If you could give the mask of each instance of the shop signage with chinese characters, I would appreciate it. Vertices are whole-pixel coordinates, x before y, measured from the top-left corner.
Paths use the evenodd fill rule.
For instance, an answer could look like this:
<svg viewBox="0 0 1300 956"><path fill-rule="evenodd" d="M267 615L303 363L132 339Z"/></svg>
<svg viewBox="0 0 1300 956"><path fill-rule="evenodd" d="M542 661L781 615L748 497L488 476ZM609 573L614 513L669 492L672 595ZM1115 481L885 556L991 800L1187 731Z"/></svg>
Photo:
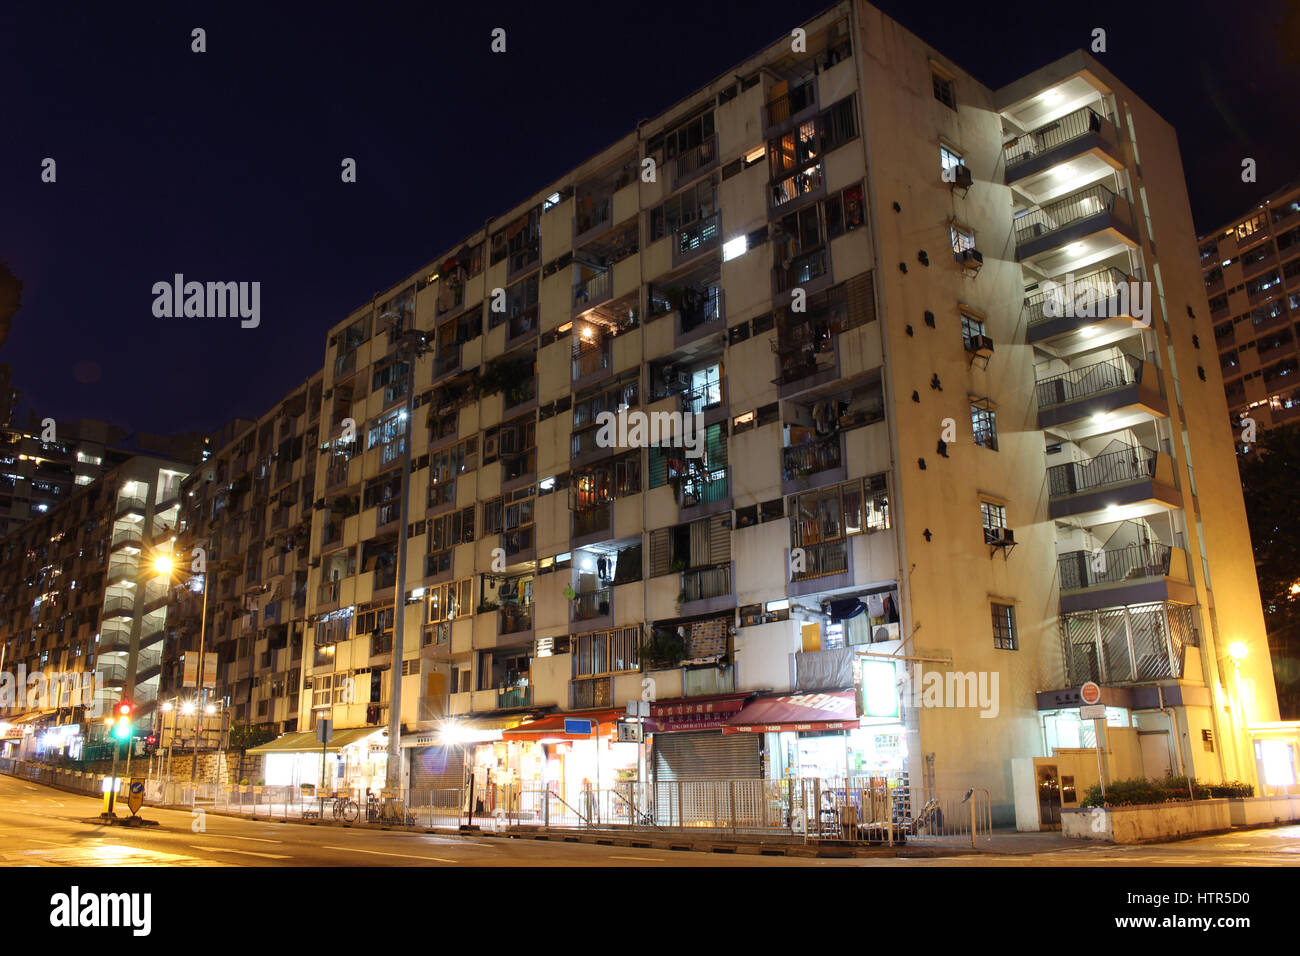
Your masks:
<svg viewBox="0 0 1300 956"><path fill-rule="evenodd" d="M660 733L721 728L727 720L742 710L748 694L734 697L708 700L680 700L650 703L651 731Z"/></svg>

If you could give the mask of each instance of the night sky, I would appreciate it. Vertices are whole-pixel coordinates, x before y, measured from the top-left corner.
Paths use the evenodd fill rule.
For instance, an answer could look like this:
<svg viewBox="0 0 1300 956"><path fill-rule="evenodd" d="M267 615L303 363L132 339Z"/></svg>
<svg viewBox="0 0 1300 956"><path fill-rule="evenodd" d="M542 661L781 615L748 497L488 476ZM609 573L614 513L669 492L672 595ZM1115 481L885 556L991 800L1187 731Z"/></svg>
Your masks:
<svg viewBox="0 0 1300 956"><path fill-rule="evenodd" d="M146 15L147 4L6 4L0 18L0 254L24 285L21 308L0 351L23 395L23 409L62 420L94 416L147 432L212 429L236 416L257 417L322 363L326 328L576 164L826 7L826 0L656 1L618 4L449 4L317 3L268 12L263 4L167 4ZM1094 26L1107 28L1109 50L1101 60L1178 129L1198 230L1218 226L1300 173L1300 11L1285 0L1224 3L926 3L880 0L879 6L989 86L999 86L1088 43ZM238 319L154 318L152 286L178 272L198 281L261 281L261 327L241 330ZM1259 161L1258 184L1240 182L1240 161L1247 155ZM490 31L507 29L507 54L489 53ZM357 159L358 183L340 183L342 158ZM190 52L193 27L207 29L207 53ZM39 181L44 157L57 161L57 184Z"/></svg>

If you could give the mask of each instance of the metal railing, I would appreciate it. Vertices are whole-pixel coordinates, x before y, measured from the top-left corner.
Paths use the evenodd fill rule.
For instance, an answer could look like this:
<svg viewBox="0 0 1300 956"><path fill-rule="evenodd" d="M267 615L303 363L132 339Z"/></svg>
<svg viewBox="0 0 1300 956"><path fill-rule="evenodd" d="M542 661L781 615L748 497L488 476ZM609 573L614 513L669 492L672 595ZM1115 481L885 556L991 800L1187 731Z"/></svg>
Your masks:
<svg viewBox="0 0 1300 956"><path fill-rule="evenodd" d="M1004 146L1007 171L1033 158L1090 133L1099 134L1107 124L1106 119L1090 107L1083 107L1019 137Z"/></svg>
<svg viewBox="0 0 1300 956"><path fill-rule="evenodd" d="M684 254L697 250L719 238L719 212L708 217L697 221L681 229L678 234L678 255Z"/></svg>
<svg viewBox="0 0 1300 956"><path fill-rule="evenodd" d="M838 437L833 437L784 447L782 451L782 462L784 478L788 480L798 476L806 477L812 474L838 467L842 464L840 444Z"/></svg>
<svg viewBox="0 0 1300 956"><path fill-rule="evenodd" d="M775 269L778 291L783 291L811 281L825 274L828 267L828 248L821 247L795 257L783 266L778 264Z"/></svg>
<svg viewBox="0 0 1300 956"><path fill-rule="evenodd" d="M1032 326L1059 316L1073 313L1081 296L1094 308L1116 296L1120 287L1131 288L1134 279L1120 270L1113 268L1105 268L1072 278L1069 288L1059 284L1057 289L1037 293L1024 299L1024 307L1027 312L1027 325ZM1056 301L1055 315L1046 315L1046 304L1052 300ZM1116 314L1112 308L1105 315Z"/></svg>
<svg viewBox="0 0 1300 956"><path fill-rule="evenodd" d="M680 506L685 507L693 507L725 500L729 497L729 470L725 465L705 472L688 474L682 478L680 489Z"/></svg>
<svg viewBox="0 0 1300 956"><path fill-rule="evenodd" d="M525 684L498 688L497 703L498 710L531 706L532 702L532 686Z"/></svg>
<svg viewBox="0 0 1300 956"><path fill-rule="evenodd" d="M1103 584L1162 577L1169 574L1171 565L1171 546L1159 543L1130 544L1114 549L1091 551L1082 550L1065 553L1057 557L1061 591L1078 590Z"/></svg>
<svg viewBox="0 0 1300 956"><path fill-rule="evenodd" d="M816 103L816 81L813 79L791 89L787 93L768 102L765 107L765 127L770 128L791 118Z"/></svg>
<svg viewBox="0 0 1300 956"><path fill-rule="evenodd" d="M124 544L137 544L142 543L143 539L142 531L138 528L133 527L131 528L121 529L113 533L110 545L112 549Z"/></svg>
<svg viewBox="0 0 1300 956"><path fill-rule="evenodd" d="M803 560L802 569L792 569L791 581L800 581L842 573L848 570L849 543L846 539L834 541L802 545Z"/></svg>
<svg viewBox="0 0 1300 956"><path fill-rule="evenodd" d="M1040 409L1061 404L1133 384L1140 380L1141 359L1126 354L1122 359L1106 360L1045 378L1036 383L1037 398Z"/></svg>
<svg viewBox="0 0 1300 956"><path fill-rule="evenodd" d="M1034 240L1063 229L1072 224L1115 209L1117 195L1104 186L1098 184L1030 211L1015 221L1015 240L1017 246L1022 246Z"/></svg>
<svg viewBox="0 0 1300 956"><path fill-rule="evenodd" d="M727 565L718 567L690 570L682 572L682 601L693 601L732 594L731 566Z"/></svg>
<svg viewBox="0 0 1300 956"><path fill-rule="evenodd" d="M512 604L501 607L499 611L499 634L526 632L533 628L533 604Z"/></svg>
<svg viewBox="0 0 1300 956"><path fill-rule="evenodd" d="M611 614L611 588L606 587L591 591L578 593L573 601L571 620L575 622L585 621Z"/></svg>
<svg viewBox="0 0 1300 956"><path fill-rule="evenodd" d="M575 284L573 290L573 304L577 306L599 301L608 297L611 293L612 270L606 269L596 273L584 281Z"/></svg>
<svg viewBox="0 0 1300 956"><path fill-rule="evenodd" d="M720 407L724 400L724 379L696 386L680 394L681 409L683 413L699 414L708 409Z"/></svg>
<svg viewBox="0 0 1300 956"><path fill-rule="evenodd" d="M1093 458L1050 467L1048 471L1049 497L1058 497L1083 491L1152 478L1155 474L1157 452L1138 446L1107 453Z"/></svg>
<svg viewBox="0 0 1300 956"><path fill-rule="evenodd" d="M130 510L134 510L143 511L146 503L144 498L132 496L121 495L117 500L116 507L116 514L121 514Z"/></svg>
<svg viewBox="0 0 1300 956"><path fill-rule="evenodd" d="M688 176L712 162L717 157L716 134L702 142L697 146L679 155L676 159L675 175L678 182L684 177Z"/></svg>
<svg viewBox="0 0 1300 956"><path fill-rule="evenodd" d="M594 204L587 212L578 214L575 218L575 236L580 236L587 233L610 220L612 208L612 197L607 196Z"/></svg>

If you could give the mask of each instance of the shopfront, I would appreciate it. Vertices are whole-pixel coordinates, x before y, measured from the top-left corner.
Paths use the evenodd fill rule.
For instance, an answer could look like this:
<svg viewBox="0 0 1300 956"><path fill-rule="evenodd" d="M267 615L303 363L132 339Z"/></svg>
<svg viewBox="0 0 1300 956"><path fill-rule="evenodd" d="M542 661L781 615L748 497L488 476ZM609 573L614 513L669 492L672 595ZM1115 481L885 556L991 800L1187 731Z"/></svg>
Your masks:
<svg viewBox="0 0 1300 956"><path fill-rule="evenodd" d="M330 743L322 746L313 732L289 733L268 743L248 750L246 755L263 757L262 780L266 786L317 787L322 786L322 764L324 768L323 786L326 791L349 789L381 791L386 785L387 761L387 730L383 728L363 727L336 730Z"/></svg>
<svg viewBox="0 0 1300 956"><path fill-rule="evenodd" d="M650 745L656 782L687 780L750 779L761 777L761 739L723 734L723 726L742 710L753 694L740 694L658 701L651 703L648 730L651 734Z"/></svg>
<svg viewBox="0 0 1300 956"><path fill-rule="evenodd" d="M521 790L553 791L572 807L582 806L586 790L612 790L637 779L640 751L639 744L617 741L617 722L622 712L612 709L552 714L504 731L502 742L484 756L481 745L475 761L477 767L483 759L492 761L499 779L517 780Z"/></svg>
<svg viewBox="0 0 1300 956"><path fill-rule="evenodd" d="M857 714L857 695L854 689L758 697L728 721L724 729L725 735L763 735L765 741L767 778L842 779L847 776L880 775L903 768L906 756L902 725L896 722L873 722L879 718L860 718Z"/></svg>

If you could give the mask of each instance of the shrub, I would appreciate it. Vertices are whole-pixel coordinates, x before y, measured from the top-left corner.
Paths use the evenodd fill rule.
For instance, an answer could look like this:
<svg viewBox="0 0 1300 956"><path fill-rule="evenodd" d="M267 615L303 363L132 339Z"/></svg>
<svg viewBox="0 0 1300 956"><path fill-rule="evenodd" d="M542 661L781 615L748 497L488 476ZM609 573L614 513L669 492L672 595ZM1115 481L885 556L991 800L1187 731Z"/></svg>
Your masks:
<svg viewBox="0 0 1300 956"><path fill-rule="evenodd" d="M1188 778L1171 776L1159 781L1142 778L1112 781L1107 785L1105 799L1102 798L1100 785L1096 784L1090 787L1085 798L1080 803L1080 807L1126 806L1183 801L1191 800ZM1219 784L1207 784L1191 779L1196 799L1254 796L1253 785L1238 781Z"/></svg>

